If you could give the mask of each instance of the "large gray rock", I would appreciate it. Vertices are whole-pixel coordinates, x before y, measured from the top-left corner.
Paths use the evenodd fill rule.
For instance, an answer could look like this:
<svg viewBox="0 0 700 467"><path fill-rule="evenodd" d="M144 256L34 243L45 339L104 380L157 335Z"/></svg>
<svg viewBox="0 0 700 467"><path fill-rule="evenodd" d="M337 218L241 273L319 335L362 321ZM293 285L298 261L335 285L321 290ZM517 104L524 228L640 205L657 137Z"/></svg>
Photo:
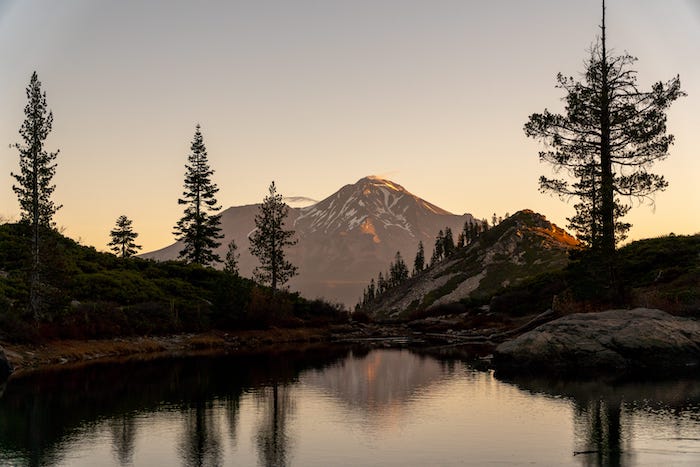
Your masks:
<svg viewBox="0 0 700 467"><path fill-rule="evenodd" d="M659 310L638 308L631 310L613 310L597 313L583 313L566 316L545 324L497 347L493 358L497 370L515 372L553 372L575 374L587 374L599 372L633 372L650 370L660 372L683 370L697 371L700 364L700 321L692 319L675 317Z"/></svg>
<svg viewBox="0 0 700 467"><path fill-rule="evenodd" d="M0 382L5 382L13 370L12 367L7 358L1 346L0 348Z"/></svg>

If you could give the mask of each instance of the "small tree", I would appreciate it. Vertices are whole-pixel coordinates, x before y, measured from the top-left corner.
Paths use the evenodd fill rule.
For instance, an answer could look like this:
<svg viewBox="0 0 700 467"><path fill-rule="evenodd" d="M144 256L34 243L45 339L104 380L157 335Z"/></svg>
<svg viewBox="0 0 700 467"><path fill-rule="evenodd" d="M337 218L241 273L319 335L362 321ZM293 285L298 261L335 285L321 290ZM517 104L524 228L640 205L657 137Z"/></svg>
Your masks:
<svg viewBox="0 0 700 467"><path fill-rule="evenodd" d="M21 211L21 219L30 225L31 233L30 302L29 306L35 320L39 318L41 303L40 289L41 275L42 230L54 227L53 216L61 206L55 204L50 198L56 186L51 183L56 169L55 159L59 152L47 152L44 147L44 142L52 128L53 114L47 108L46 93L41 91L41 83L38 79L37 73L33 72L26 93L28 101L24 109L25 119L19 131L24 142L13 145L19 150L20 159L19 164L20 170L19 174L11 173L18 184L11 187L17 195Z"/></svg>
<svg viewBox="0 0 700 467"><path fill-rule="evenodd" d="M414 276L424 270L425 266L425 256L424 247L422 241L419 241L416 256L414 262Z"/></svg>
<svg viewBox="0 0 700 467"><path fill-rule="evenodd" d="M255 217L255 224L256 228L250 239L250 252L260 260L260 266L255 268L254 275L260 282L270 284L274 294L279 284L283 285L297 273L297 268L285 259L285 248L296 244L297 240L293 238L296 231L284 229L284 225L288 212L288 206L282 201L284 197L276 192L276 187L274 181L269 186L269 195L265 197Z"/></svg>
<svg viewBox="0 0 700 467"><path fill-rule="evenodd" d="M197 124L186 168L183 197L178 203L186 206L183 217L179 220L174 228L177 241L184 242L184 248L180 251L179 256L187 261L202 265L208 265L215 262L221 262L220 257L213 251L221 245L217 240L223 238L220 226L221 214L213 214L221 209L214 195L219 191L217 185L210 180L214 172L209 166L206 148L204 144L199 124Z"/></svg>
<svg viewBox="0 0 700 467"><path fill-rule="evenodd" d="M450 227L446 227L444 231L443 240L443 249L444 257L446 258L450 257L454 253L455 247L454 239L452 231Z"/></svg>
<svg viewBox="0 0 700 467"><path fill-rule="evenodd" d="M227 250L223 270L230 275L235 277L239 276L239 268L238 263L240 255L237 252L237 245L233 239L228 243Z"/></svg>
<svg viewBox="0 0 700 467"><path fill-rule="evenodd" d="M390 266L390 276L389 281L391 285L395 287L399 285L403 282L408 279L409 275L408 269L399 251L397 251L395 256L395 260Z"/></svg>
<svg viewBox="0 0 700 467"><path fill-rule="evenodd" d="M437 235L435 241L433 253L431 259L431 265L435 265L443 259L444 253L444 234L442 230L440 230Z"/></svg>
<svg viewBox="0 0 700 467"><path fill-rule="evenodd" d="M109 232L112 239L108 245L112 251L124 258L130 257L136 254L142 247L134 243L134 240L138 237L138 233L135 233L132 228L132 221L122 214L116 221L116 225L114 229Z"/></svg>

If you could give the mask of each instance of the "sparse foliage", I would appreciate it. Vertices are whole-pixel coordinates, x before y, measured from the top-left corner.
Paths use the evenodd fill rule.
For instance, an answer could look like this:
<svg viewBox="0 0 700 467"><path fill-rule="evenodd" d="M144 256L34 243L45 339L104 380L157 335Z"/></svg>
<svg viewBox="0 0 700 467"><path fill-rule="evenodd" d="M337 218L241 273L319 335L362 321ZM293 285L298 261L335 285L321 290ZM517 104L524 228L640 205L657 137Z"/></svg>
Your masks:
<svg viewBox="0 0 700 467"><path fill-rule="evenodd" d="M236 244L234 238L228 243L227 250L223 270L230 275L235 276L239 276L239 268L238 263L240 255L237 251L238 248Z"/></svg>
<svg viewBox="0 0 700 467"><path fill-rule="evenodd" d="M138 237L138 233L135 233L132 228L132 221L122 214L116 221L116 225L114 229L109 232L112 239L108 245L112 251L123 258L131 257L137 253L142 247L139 245L135 244L134 240Z"/></svg>
<svg viewBox="0 0 700 467"><path fill-rule="evenodd" d="M675 100L683 95L678 76L666 82L656 82L649 91L642 91L637 84L637 71L632 68L637 59L630 55L612 56L606 48L605 7L603 2L603 17L600 38L591 52L582 81L561 74L557 75L557 87L565 91L565 114L554 114L545 109L544 113L531 115L525 126L526 135L544 142L548 149L539 153L540 159L552 165L556 173L563 174L558 178L540 177L540 191L555 193L566 199L573 197L581 201L575 205L576 215L569 219L570 225L592 249L601 251L604 256L612 257L617 242L623 237L630 225L619 221L630 209L621 199L651 200L654 193L665 189L668 184L664 177L649 171L653 163L667 158L669 146L673 143L673 136L666 133L666 111Z"/></svg>
<svg viewBox="0 0 700 467"><path fill-rule="evenodd" d="M60 207L50 199L55 187L52 181L56 168L55 160L58 152L47 152L44 147L44 141L52 130L53 114L47 108L46 93L41 91L41 84L35 71L25 92L28 100L24 110L25 118L19 130L23 143L18 143L13 146L19 150L20 160L19 159L20 172L11 174L18 183L11 188L17 194L21 212L21 220L31 225L30 301L29 306L35 320L38 320L41 310L41 284L42 230L54 228L53 216Z"/></svg>
<svg viewBox="0 0 700 467"><path fill-rule="evenodd" d="M218 186L210 180L214 172L209 166L206 148L203 141L203 137L198 123L191 146L191 152L188 156L188 162L185 176L183 198L178 199L178 204L186 205L183 217L179 220L174 228L176 239L184 243L184 249L178 254L186 261L202 265L209 265L215 262L221 262L220 257L215 253L215 249L220 246L219 239L223 238L220 226L220 214L214 214L222 208L218 205L215 195L218 191Z"/></svg>
<svg viewBox="0 0 700 467"><path fill-rule="evenodd" d="M422 241L419 241L418 246L417 252L414 261L414 270L413 274L415 275L419 273L424 270L425 266L425 256L424 247Z"/></svg>
<svg viewBox="0 0 700 467"><path fill-rule="evenodd" d="M250 252L260 260L260 266L256 267L254 273L256 279L265 284L269 284L274 292L279 286L284 284L297 273L297 268L286 259L285 249L296 244L298 240L294 239L295 231L285 229L285 220L288 214L288 207L282 200L283 196L277 193L274 181L269 185L269 193L264 199L255 218L256 229L250 238Z"/></svg>

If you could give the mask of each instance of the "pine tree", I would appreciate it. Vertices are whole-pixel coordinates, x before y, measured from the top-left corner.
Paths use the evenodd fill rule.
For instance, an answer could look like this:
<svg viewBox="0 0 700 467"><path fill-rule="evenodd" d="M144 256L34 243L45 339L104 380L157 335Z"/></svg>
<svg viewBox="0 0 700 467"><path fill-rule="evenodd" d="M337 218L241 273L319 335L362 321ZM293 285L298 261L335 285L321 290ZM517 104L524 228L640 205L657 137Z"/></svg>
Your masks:
<svg viewBox="0 0 700 467"><path fill-rule="evenodd" d="M419 241L416 256L414 262L414 276L424 270L425 266L425 258L424 247L422 241Z"/></svg>
<svg viewBox="0 0 700 467"><path fill-rule="evenodd" d="M116 221L116 225L114 229L109 232L112 239L108 245L112 251L124 258L130 257L136 254L142 247L134 243L134 240L138 237L138 233L135 233L132 228L132 221L128 219L125 215L121 215Z"/></svg>
<svg viewBox="0 0 700 467"><path fill-rule="evenodd" d="M463 231L459 233L458 236L456 247L457 249L461 249L465 247L466 241L466 239L464 231Z"/></svg>
<svg viewBox="0 0 700 467"><path fill-rule="evenodd" d="M41 259L42 253L42 231L54 227L53 216L61 206L55 204L50 198L56 186L51 183L56 169L55 159L59 152L47 152L44 147L44 141L52 130L53 114L47 109L46 93L41 91L41 83L38 79L37 73L33 72L26 93L28 101L24 109L25 119L19 131L24 142L13 145L19 150L20 158L19 162L20 170L19 174L11 173L18 184L11 187L17 195L21 211L21 219L31 226L30 302L29 306L35 320L39 319L42 306L42 298L40 292L42 269Z"/></svg>
<svg viewBox="0 0 700 467"><path fill-rule="evenodd" d="M431 265L435 265L443 259L444 253L444 234L442 230L440 230L436 237L434 247L433 253L431 259Z"/></svg>
<svg viewBox="0 0 700 467"><path fill-rule="evenodd" d="M605 20L605 3L603 2L601 34L586 64L586 71L582 82L559 74L557 87L567 92L565 115L553 114L546 110L541 114L532 114L525 126L526 135L544 142L548 149L539 153L540 160L550 163L556 171L561 171L567 178L540 178L540 191L551 191L566 199L573 196L581 200L576 207L577 213L570 221L570 225L610 264L611 278L616 244L628 226L618 220L630 209L620 198L647 200L656 192L664 190L668 184L664 177L648 171L655 162L665 159L674 138L666 132L666 111L675 100L685 94L681 90L678 76L665 83L657 82L650 91L641 91L637 84L637 72L632 67L636 59L630 55L612 56L607 50Z"/></svg>
<svg viewBox="0 0 700 467"><path fill-rule="evenodd" d="M297 239L293 239L295 232L291 230L285 230L284 225L288 210L287 205L282 201L283 197L276 192L276 187L274 181L269 186L269 195L265 197L255 217L255 224L256 228L250 239L251 243L250 252L260 260L260 266L255 268L254 274L257 280L270 285L274 293L279 285L283 285L297 273L297 268L285 259L285 247L296 245Z"/></svg>
<svg viewBox="0 0 700 467"><path fill-rule="evenodd" d="M380 271L378 275L377 286L378 295L379 294L383 294L387 289L387 283L384 277L385 277L383 273Z"/></svg>
<svg viewBox="0 0 700 467"><path fill-rule="evenodd" d="M453 254L455 249L455 245L452 231L450 227L446 227L444 231L443 240L443 249L444 257L447 258Z"/></svg>
<svg viewBox="0 0 700 467"><path fill-rule="evenodd" d="M397 251L395 257L395 261L391 264L390 269L390 277L389 281L392 287L398 286L406 280L407 280L409 276L409 272L407 267L399 251Z"/></svg>
<svg viewBox="0 0 700 467"><path fill-rule="evenodd" d="M235 277L239 276L239 268L238 263L240 255L237 251L238 247L234 239L233 239L228 243L227 250L226 257L225 257L223 270L230 275Z"/></svg>
<svg viewBox="0 0 700 467"><path fill-rule="evenodd" d="M217 185L210 180L214 172L209 166L207 154L199 124L197 124L188 159L185 176L183 198L178 200L178 204L185 205L184 215L176 224L174 233L177 240L184 242L184 248L180 251L179 256L189 262L202 265L209 265L215 262L221 262L220 257L213 251L221 245L217 240L223 238L220 226L221 214L214 214L222 208L217 203L215 195L218 191Z"/></svg>

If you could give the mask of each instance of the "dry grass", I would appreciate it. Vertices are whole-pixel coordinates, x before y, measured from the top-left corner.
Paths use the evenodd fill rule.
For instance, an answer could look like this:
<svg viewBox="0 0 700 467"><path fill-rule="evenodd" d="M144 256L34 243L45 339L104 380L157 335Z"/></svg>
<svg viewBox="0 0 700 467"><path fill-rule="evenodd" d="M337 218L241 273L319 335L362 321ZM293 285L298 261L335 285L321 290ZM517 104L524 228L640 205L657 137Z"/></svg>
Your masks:
<svg viewBox="0 0 700 467"><path fill-rule="evenodd" d="M330 329L312 328L280 329L274 328L269 330L255 330L226 333L216 331L207 333L162 336L120 338L101 340L66 340L54 341L38 346L0 343L16 372L20 372L48 366L90 362L98 360L127 356L199 351L235 351L240 349L251 350L279 344L321 342L329 339Z"/></svg>

